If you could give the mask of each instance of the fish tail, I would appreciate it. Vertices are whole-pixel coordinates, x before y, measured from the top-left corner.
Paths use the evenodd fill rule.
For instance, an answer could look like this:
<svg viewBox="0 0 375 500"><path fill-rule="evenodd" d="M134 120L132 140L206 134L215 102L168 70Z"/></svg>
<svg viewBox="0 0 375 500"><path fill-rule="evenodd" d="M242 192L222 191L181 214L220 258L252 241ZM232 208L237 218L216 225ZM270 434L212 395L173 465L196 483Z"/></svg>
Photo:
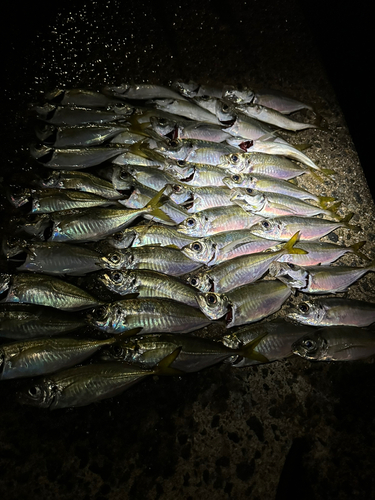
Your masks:
<svg viewBox="0 0 375 500"><path fill-rule="evenodd" d="M355 243L349 247L353 253L354 253L359 257L365 260L371 260L359 250L365 245L366 241L361 241L356 243Z"/></svg>
<svg viewBox="0 0 375 500"><path fill-rule="evenodd" d="M149 202L145 208L145 211L158 218L170 224L175 224L173 220L165 213L160 209L160 205L161 206L165 203L162 199L166 186L164 186Z"/></svg>
<svg viewBox="0 0 375 500"><path fill-rule="evenodd" d="M151 126L149 122L140 123L137 115L133 114L128 120L130 123L132 132L134 132L141 135L148 136L148 134L144 131Z"/></svg>
<svg viewBox="0 0 375 500"><path fill-rule="evenodd" d="M340 201L338 201L329 207L330 208L326 210L327 214L327 215L331 216L337 220L340 220L340 217L337 211L343 202L339 200Z"/></svg>
<svg viewBox="0 0 375 500"><path fill-rule="evenodd" d="M319 205L320 207L325 209L327 206L327 204L336 200L336 198L327 196L318 196L319 201Z"/></svg>
<svg viewBox="0 0 375 500"><path fill-rule="evenodd" d="M308 252L302 249L298 248L294 248L294 246L299 240L300 234L299 230L284 244L281 250L282 253L293 254L307 254Z"/></svg>
<svg viewBox="0 0 375 500"><path fill-rule="evenodd" d="M269 362L268 358L259 352L254 350L260 342L269 332L265 332L257 337L240 349L235 351L239 355L243 357L251 359L260 363L265 363Z"/></svg>
<svg viewBox="0 0 375 500"><path fill-rule="evenodd" d="M316 172L316 170L310 167L309 168L308 166L309 172L319 183L323 183L324 181L321 176L319 176Z"/></svg>
<svg viewBox="0 0 375 500"><path fill-rule="evenodd" d="M349 223L355 213L351 212L350 213L339 221L340 222L341 222L344 228L350 229L357 232L361 231L362 228L358 225L351 224Z"/></svg>
<svg viewBox="0 0 375 500"><path fill-rule="evenodd" d="M154 374L159 375L179 375L183 374L183 372L177 369L171 368L171 365L175 360L178 356L182 348L183 347L178 347L171 353L160 361L156 366L154 370Z"/></svg>

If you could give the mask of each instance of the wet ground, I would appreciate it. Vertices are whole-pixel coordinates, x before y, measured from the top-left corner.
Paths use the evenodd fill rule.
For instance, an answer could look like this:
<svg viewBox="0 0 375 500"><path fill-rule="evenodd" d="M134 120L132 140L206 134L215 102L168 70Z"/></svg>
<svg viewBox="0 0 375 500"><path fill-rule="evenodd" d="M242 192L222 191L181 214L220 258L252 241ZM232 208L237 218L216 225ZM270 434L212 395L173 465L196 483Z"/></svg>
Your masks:
<svg viewBox="0 0 375 500"><path fill-rule="evenodd" d="M0 389L0 491L6 498L105 499L202 499L206 497L261 500L300 499L366 499L375 498L374 461L374 366L372 362L317 364L294 357L282 362L236 370L224 364L186 377L152 378L138 384L122 395L89 407L49 412L19 405L13 397L21 382L1 382ZM233 2L221 8L214 2L193 1L186 4L121 1L93 2L84 7L70 5L26 11L19 18L5 56L6 72L4 82L2 174L5 187L33 175L35 167L29 160L27 148L34 135L28 123L27 103L37 100L43 91L59 86L99 88L104 84L117 84L124 81L166 83L177 78L214 84L219 83L281 89L301 100L315 104L328 125L329 131L302 131L297 138L284 134L292 142L310 142L309 156L321 166L335 169L336 175L320 184L313 178L302 179L302 185L319 194L332 195L343 201L341 215L354 212L353 222L362 228L357 232L341 229L329 238L345 245L366 239L365 255L375 258L374 205L361 165L334 89L324 69L306 12L297 2L273 2L271 6L253 2ZM350 288L347 296L375 302L375 277L371 272ZM346 257L343 262L362 265L355 257ZM9 213L3 198L3 226Z"/></svg>

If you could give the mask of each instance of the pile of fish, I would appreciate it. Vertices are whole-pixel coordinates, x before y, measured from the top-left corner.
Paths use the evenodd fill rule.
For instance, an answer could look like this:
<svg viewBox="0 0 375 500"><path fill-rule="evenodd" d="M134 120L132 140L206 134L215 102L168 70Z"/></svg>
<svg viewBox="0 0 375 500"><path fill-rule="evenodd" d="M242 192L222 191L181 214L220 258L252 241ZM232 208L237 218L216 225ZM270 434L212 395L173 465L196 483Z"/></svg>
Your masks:
<svg viewBox="0 0 375 500"><path fill-rule="evenodd" d="M367 358L375 353L375 334L368 328L375 320L375 304L335 296L375 267L374 262L357 267L331 264L349 252L367 260L361 249L365 241L344 247L320 239L337 228L359 229L350 223L352 213L341 218L337 213L341 201L309 192L298 185L298 176L309 175L318 180L334 173L317 165L304 153L307 144L291 145L279 132L321 127L318 114L309 106L276 91L240 90L230 86L215 88L177 81L169 87L143 84L104 88L101 92L80 89L58 90L45 94L45 103L32 105L38 142L29 149L36 168L31 184L9 192L8 199L16 213L10 222L11 231L1 243L9 272L0 275L0 336L6 339L0 347L0 378L37 377L18 396L23 403L51 409L84 405L114 396L147 376L180 374L197 371L224 361L238 367L274 361L295 354L311 360L347 360ZM323 296L299 303L287 311L287 319L265 319L277 312L296 291ZM293 113L316 119L312 124L291 117Z"/></svg>

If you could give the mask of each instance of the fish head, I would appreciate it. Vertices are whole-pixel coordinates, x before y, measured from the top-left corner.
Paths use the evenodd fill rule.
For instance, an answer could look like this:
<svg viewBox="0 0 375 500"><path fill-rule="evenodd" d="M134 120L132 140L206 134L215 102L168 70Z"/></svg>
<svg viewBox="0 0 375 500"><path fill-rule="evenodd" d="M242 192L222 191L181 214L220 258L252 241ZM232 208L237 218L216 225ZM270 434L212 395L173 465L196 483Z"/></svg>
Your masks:
<svg viewBox="0 0 375 500"><path fill-rule="evenodd" d="M185 97L191 98L197 95L200 85L194 81L190 81L187 83L180 81L177 81L173 82L172 87Z"/></svg>
<svg viewBox="0 0 375 500"><path fill-rule="evenodd" d="M112 182L114 188L121 191L130 189L134 184L135 181L128 168L120 167L118 168L113 169Z"/></svg>
<svg viewBox="0 0 375 500"><path fill-rule="evenodd" d="M191 215L185 219L179 224L177 226L177 231L192 236L200 237L201 236L205 236L209 227L209 218L202 213L196 213L193 215Z"/></svg>
<svg viewBox="0 0 375 500"><path fill-rule="evenodd" d="M193 194L190 188L186 187L181 184L167 184L166 187L165 194L173 201L177 204L181 204L190 200L193 196Z"/></svg>
<svg viewBox="0 0 375 500"><path fill-rule="evenodd" d="M120 115L126 116L130 116L133 113L134 109L131 105L124 103L116 103L112 104L109 104L106 109Z"/></svg>
<svg viewBox="0 0 375 500"><path fill-rule="evenodd" d="M255 187L255 183L252 177L245 177L243 174L239 173L234 173L229 176L225 176L223 179L223 183L230 189L235 189L241 187L248 187L253 188Z"/></svg>
<svg viewBox="0 0 375 500"><path fill-rule="evenodd" d="M305 269L295 264L288 262L280 262L276 261L271 264L269 268L269 272L270 276L278 279L290 287L301 289L307 287L310 276L309 272Z"/></svg>
<svg viewBox="0 0 375 500"><path fill-rule="evenodd" d="M206 239L198 240L190 243L181 249L182 253L194 261L206 264L210 263L214 260L216 256L217 246L218 245L208 238Z"/></svg>
<svg viewBox="0 0 375 500"><path fill-rule="evenodd" d="M35 407L44 408L49 408L53 404L55 400L58 396L58 389L52 380L46 378L41 379L29 385L23 390L17 394L18 401L22 404L30 405Z"/></svg>
<svg viewBox="0 0 375 500"><path fill-rule="evenodd" d="M163 170L168 173L175 178L181 182L188 183L193 180L196 170L195 164L190 164L182 160L178 160L175 162L168 163Z"/></svg>
<svg viewBox="0 0 375 500"><path fill-rule="evenodd" d="M152 116L150 118L150 123L153 131L157 133L158 135L162 136L166 136L174 132L176 128L176 122L175 122L164 117Z"/></svg>
<svg viewBox="0 0 375 500"><path fill-rule="evenodd" d="M124 349L120 343L115 343L111 345L110 345L105 349L102 350L100 356L100 360L105 361L129 361L129 360L126 356L126 349Z"/></svg>
<svg viewBox="0 0 375 500"><path fill-rule="evenodd" d="M224 294L220 294L212 292L199 294L196 298L199 307L204 314L210 319L215 320L221 318L227 314L231 308L231 303L228 297Z"/></svg>
<svg viewBox="0 0 375 500"><path fill-rule="evenodd" d="M316 333L307 334L302 337L292 344L292 352L297 355L306 359L315 360L323 358L326 352L328 347L327 342L324 338L320 336L318 332L314 332Z"/></svg>
<svg viewBox="0 0 375 500"><path fill-rule="evenodd" d="M228 170L233 173L239 173L243 171L246 167L247 162L243 155L240 151L237 153L232 153L227 155L223 155L220 159L219 167ZM236 139L238 138L233 138Z"/></svg>
<svg viewBox="0 0 375 500"><path fill-rule="evenodd" d="M232 193L230 200L241 206L243 208L248 211L254 211L256 212L262 210L266 202L266 197L264 193L257 191L252 188L248 187L244 188L241 187L232 189Z"/></svg>
<svg viewBox="0 0 375 500"><path fill-rule="evenodd" d="M223 100L230 102L233 104L243 104L250 103L253 101L255 94L253 90L249 89L245 89L241 90L228 86L223 89L223 94L222 96Z"/></svg>
<svg viewBox="0 0 375 500"><path fill-rule="evenodd" d="M268 239L272 239L276 240L280 239L284 229L284 225L276 219L265 219L253 225L250 230L252 234Z"/></svg>
<svg viewBox="0 0 375 500"><path fill-rule="evenodd" d="M189 274L186 279L187 283L196 288L202 292L208 292L213 290L213 283L209 276L209 275L206 271L203 271L192 274Z"/></svg>
<svg viewBox="0 0 375 500"><path fill-rule="evenodd" d="M120 269L123 267L127 267L130 263L132 256L130 253L124 254L119 251L115 252L110 252L106 255L101 256L98 263L102 268L109 269Z"/></svg>
<svg viewBox="0 0 375 500"><path fill-rule="evenodd" d="M136 277L132 272L128 270L123 269L121 270L117 270L109 271L99 277L99 280L110 290L114 292L119 293L123 295L137 292L137 281Z"/></svg>
<svg viewBox="0 0 375 500"><path fill-rule="evenodd" d="M125 228L124 230L116 232L108 237L108 243L112 246L118 249L124 249L132 246L137 239L138 236L136 231L132 228Z"/></svg>
<svg viewBox="0 0 375 500"><path fill-rule="evenodd" d="M320 325L325 316L325 310L323 306L319 302L315 301L303 301L298 304L290 309L290 311L287 315L288 318L292 319L304 324L315 325Z"/></svg>
<svg viewBox="0 0 375 500"><path fill-rule="evenodd" d="M97 307L87 314L86 318L88 323L93 326L99 329L108 333L117 333L126 330L125 324L127 319L124 316L124 312L116 303L112 303Z"/></svg>

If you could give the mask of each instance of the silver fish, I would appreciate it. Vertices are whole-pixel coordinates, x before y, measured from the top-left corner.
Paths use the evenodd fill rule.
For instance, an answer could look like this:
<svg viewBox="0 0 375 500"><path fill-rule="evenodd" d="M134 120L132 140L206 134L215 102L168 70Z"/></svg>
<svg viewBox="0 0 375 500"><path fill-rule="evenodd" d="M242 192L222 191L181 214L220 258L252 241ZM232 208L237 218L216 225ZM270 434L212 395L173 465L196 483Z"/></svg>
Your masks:
<svg viewBox="0 0 375 500"><path fill-rule="evenodd" d="M114 188L112 183L86 172L62 170L54 170L47 178L36 180L35 183L39 186L45 188L51 188L73 190L91 193L98 195L108 199L118 199L123 196Z"/></svg>
<svg viewBox="0 0 375 500"><path fill-rule="evenodd" d="M175 277L149 270L132 270L122 269L115 271L107 271L98 275L98 280L102 282L109 290L121 295L138 294L138 297L142 297L169 298L193 307L198 307L196 299L198 291L194 288Z"/></svg>
<svg viewBox="0 0 375 500"><path fill-rule="evenodd" d="M292 293L290 288L277 280L262 280L236 288L229 292L220 294L212 292L199 294L197 299L199 306L206 316L213 320L225 317L227 324L227 328L234 326L241 325L258 321L272 314L280 309L282 305Z"/></svg>
<svg viewBox="0 0 375 500"><path fill-rule="evenodd" d="M334 297L328 297L311 300L306 300L291 308L286 317L303 324L322 327L325 326L348 326L365 327L371 325L375 320L375 304L368 302L353 299L349 299Z"/></svg>
<svg viewBox="0 0 375 500"><path fill-rule="evenodd" d="M99 92L90 90L77 88L69 89L59 89L57 88L44 94L45 99L51 103L66 106L81 106L91 108L106 108L112 105L122 103Z"/></svg>
<svg viewBox="0 0 375 500"><path fill-rule="evenodd" d="M11 276L9 283L9 290L3 302L17 302L48 306L67 311L76 311L95 306L102 303L86 292L75 286L60 279L50 276L46 276L34 273L19 273Z"/></svg>
<svg viewBox="0 0 375 500"><path fill-rule="evenodd" d="M237 355L227 360L235 367L242 367L265 362L270 362L283 359L292 355L292 344L304 335L313 331L313 328L294 324L279 318L274 320L262 322L258 324L252 324L241 328L224 336L222 339L223 344L232 349L243 349L248 343L252 342L255 344L253 348L253 358ZM258 359L255 358L258 353Z"/></svg>
<svg viewBox="0 0 375 500"><path fill-rule="evenodd" d="M53 409L70 407L83 406L117 395L144 378L150 375L157 375L170 374L169 366L175 359L178 354L179 349L166 357L152 370L148 370L117 361L115 362L99 363L67 369L35 381L33 384L17 395L21 404L28 404L36 407Z"/></svg>
<svg viewBox="0 0 375 500"><path fill-rule="evenodd" d="M260 216L249 214L240 207L231 206L229 207L218 207L206 210L200 212L189 216L176 227L178 231L188 235L197 237L214 235L221 232L234 230L249 229L263 219Z"/></svg>
<svg viewBox="0 0 375 500"><path fill-rule="evenodd" d="M116 339L94 340L89 340L69 338L42 338L21 341L9 344L3 344L0 348L0 380L4 380L22 377L32 377L54 372L64 368L68 368L80 363L92 355L103 346L113 343Z"/></svg>
<svg viewBox="0 0 375 500"><path fill-rule="evenodd" d="M313 110L313 107L307 104L290 97L283 92L273 89L264 89L256 91L253 100L254 104L259 104L274 109L283 114L289 114L302 109L306 109Z"/></svg>
<svg viewBox="0 0 375 500"><path fill-rule="evenodd" d="M32 203L31 213L47 213L73 209L78 208L87 208L112 205L117 204L115 200L110 200L104 197L91 193L73 190L47 189L49 188L41 190L32 190L30 196Z"/></svg>
<svg viewBox="0 0 375 500"><path fill-rule="evenodd" d="M182 96L170 88L164 86L149 84L140 84L132 85L124 83L118 86L107 86L102 90L107 94L122 99L138 100L159 99L184 99Z"/></svg>
<svg viewBox="0 0 375 500"><path fill-rule="evenodd" d="M372 263L364 267L336 266L315 266L303 267L291 263L277 262L273 262L269 269L270 275L276 277L289 286L297 289L303 292L317 294L321 294L341 292L345 292L349 286L359 279L368 272L375 272L375 260Z"/></svg>
<svg viewBox="0 0 375 500"><path fill-rule="evenodd" d="M220 122L216 116L210 112L200 107L192 102L186 100L182 100L181 96L177 99L155 99L149 104L153 104L157 109L160 109L176 115L185 117L193 120L215 124L220 124Z"/></svg>
<svg viewBox="0 0 375 500"><path fill-rule="evenodd" d="M365 359L375 354L375 333L364 329L351 326L339 326L335 327L331 326L321 328L314 332L304 336L292 345L292 349L294 353L306 359L320 361L349 361L361 359Z"/></svg>
<svg viewBox="0 0 375 500"><path fill-rule="evenodd" d="M46 337L54 335L59 335L84 327L86 323L82 316L77 313L69 313L50 307L16 303L0 304L0 337L16 340L39 337Z"/></svg>
<svg viewBox="0 0 375 500"><path fill-rule="evenodd" d="M50 168L75 169L87 168L101 164L105 161L120 155L127 151L127 146L119 147L113 146L72 148L53 148L43 145L39 147L33 146L30 149L31 156L44 165Z"/></svg>
<svg viewBox="0 0 375 500"><path fill-rule="evenodd" d="M108 333L117 334L139 328L141 328L143 333L163 332L184 333L188 333L208 325L210 321L200 310L179 302L165 298L139 298L137 299L129 299L117 301L98 308L91 313L87 317L88 322L93 326Z"/></svg>

